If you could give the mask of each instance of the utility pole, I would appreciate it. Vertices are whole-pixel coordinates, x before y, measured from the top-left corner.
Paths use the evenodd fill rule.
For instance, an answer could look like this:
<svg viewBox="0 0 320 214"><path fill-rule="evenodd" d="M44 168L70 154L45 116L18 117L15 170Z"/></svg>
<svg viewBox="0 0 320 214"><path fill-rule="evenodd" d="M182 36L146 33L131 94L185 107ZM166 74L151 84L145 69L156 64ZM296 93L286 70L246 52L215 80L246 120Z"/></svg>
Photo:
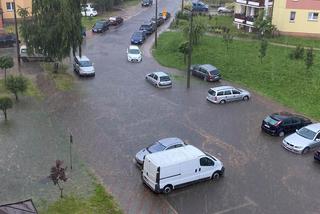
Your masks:
<svg viewBox="0 0 320 214"><path fill-rule="evenodd" d="M181 11L183 14L184 6L184 0L181 0Z"/></svg>
<svg viewBox="0 0 320 214"><path fill-rule="evenodd" d="M72 133L70 133L69 144L70 145L69 150L69 154L70 156L69 155L70 161L70 168L72 171L72 151L73 137Z"/></svg>
<svg viewBox="0 0 320 214"><path fill-rule="evenodd" d="M187 74L187 88L190 88L190 69L191 65L192 49L192 40L193 24L193 12L191 9L190 13L190 17L189 20L190 18L189 34L189 42L188 53Z"/></svg>
<svg viewBox="0 0 320 214"><path fill-rule="evenodd" d="M21 63L20 56L20 46L19 41L18 28L17 23L16 8L16 2L17 1L13 0L14 12L14 21L15 25L16 39L17 55L18 63L18 67L20 71L20 61Z"/></svg>
<svg viewBox="0 0 320 214"><path fill-rule="evenodd" d="M156 0L155 13L155 21L156 19L155 26L156 24L155 33L155 48L157 48L157 35L158 21L158 0Z"/></svg>

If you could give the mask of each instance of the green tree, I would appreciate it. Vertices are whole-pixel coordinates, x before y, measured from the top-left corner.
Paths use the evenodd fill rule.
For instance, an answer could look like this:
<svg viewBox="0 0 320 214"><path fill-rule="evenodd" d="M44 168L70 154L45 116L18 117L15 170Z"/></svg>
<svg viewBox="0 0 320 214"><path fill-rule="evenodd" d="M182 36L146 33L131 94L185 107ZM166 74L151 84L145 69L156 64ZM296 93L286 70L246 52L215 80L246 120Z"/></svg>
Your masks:
<svg viewBox="0 0 320 214"><path fill-rule="evenodd" d="M63 195L63 186L61 184L62 181L65 182L67 181L67 178L65 173L67 169L67 167L63 167L63 161L59 160L56 160L55 166L51 167L50 174L49 178L53 181L54 185L57 185L60 191L60 196L62 199Z"/></svg>
<svg viewBox="0 0 320 214"><path fill-rule="evenodd" d="M192 30L191 35L192 33L192 43L193 45L197 45L200 41L201 37L205 34L206 30L206 27L203 21L200 19L196 17L194 17ZM187 39L189 39L190 25L186 25L183 30L184 34Z"/></svg>
<svg viewBox="0 0 320 214"><path fill-rule="evenodd" d="M269 36L273 35L273 33L277 30L275 25L272 24L272 17L270 16L266 16L264 10L260 12L259 15L255 21L254 19L254 25L257 30L259 39L260 38L264 38L265 36Z"/></svg>
<svg viewBox="0 0 320 214"><path fill-rule="evenodd" d="M14 65L13 58L10 56L1 56L0 59L0 68L4 70L5 78L5 85L6 83L7 69L9 69L13 67Z"/></svg>
<svg viewBox="0 0 320 214"><path fill-rule="evenodd" d="M262 39L260 43L259 55L260 61L262 64L262 60L266 55L268 45L268 41L264 39Z"/></svg>
<svg viewBox="0 0 320 214"><path fill-rule="evenodd" d="M32 3L33 6L32 11L32 19L23 10L19 10L19 12L24 12L22 19L29 20L28 22L22 21L20 29L21 35L26 43L27 46L30 51L44 54L53 59L61 62L63 58L69 56L71 49L73 53L81 46L82 40L81 32L82 28L81 21L81 11L80 0L33 0Z"/></svg>
<svg viewBox="0 0 320 214"><path fill-rule="evenodd" d="M183 53L184 57L184 64L186 64L186 62L189 46L189 42L187 41L182 42L179 46L179 52Z"/></svg>
<svg viewBox="0 0 320 214"><path fill-rule="evenodd" d="M233 35L231 34L229 29L227 30L223 33L223 41L226 45L227 53L229 49L229 45L233 42Z"/></svg>
<svg viewBox="0 0 320 214"><path fill-rule="evenodd" d="M0 100L0 110L2 110L5 117L6 122L7 120L7 110L11 108L12 108L13 104L12 100L8 97L1 97Z"/></svg>
<svg viewBox="0 0 320 214"><path fill-rule="evenodd" d="M8 90L15 95L16 100L18 100L18 93L22 93L26 91L28 86L28 83L26 78L20 75L18 76L14 76L12 75L8 77L6 86L7 90Z"/></svg>
<svg viewBox="0 0 320 214"><path fill-rule="evenodd" d="M307 70L308 72L309 70L312 66L314 63L314 56L313 49L312 47L308 49L307 48L306 54L305 63Z"/></svg>

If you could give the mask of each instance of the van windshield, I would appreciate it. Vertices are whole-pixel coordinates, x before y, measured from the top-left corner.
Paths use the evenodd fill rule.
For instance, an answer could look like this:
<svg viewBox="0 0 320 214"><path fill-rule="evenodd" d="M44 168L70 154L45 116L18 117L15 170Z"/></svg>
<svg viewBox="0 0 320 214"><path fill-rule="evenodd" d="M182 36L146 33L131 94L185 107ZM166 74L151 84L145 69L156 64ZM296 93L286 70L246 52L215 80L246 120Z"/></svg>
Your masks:
<svg viewBox="0 0 320 214"><path fill-rule="evenodd" d="M148 152L153 153L163 151L165 149L165 145L164 147L161 143L157 142L157 143L150 145L152 146L147 147Z"/></svg>

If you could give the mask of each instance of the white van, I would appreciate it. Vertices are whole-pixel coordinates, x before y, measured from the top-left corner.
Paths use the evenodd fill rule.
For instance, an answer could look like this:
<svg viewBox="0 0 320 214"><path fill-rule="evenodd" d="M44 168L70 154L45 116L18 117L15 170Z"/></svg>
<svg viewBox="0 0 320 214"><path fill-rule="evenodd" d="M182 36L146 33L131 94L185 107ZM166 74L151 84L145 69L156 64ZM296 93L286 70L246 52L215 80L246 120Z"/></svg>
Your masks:
<svg viewBox="0 0 320 214"><path fill-rule="evenodd" d="M163 192L164 193L168 193L177 188L200 181L210 179L217 179L224 174L224 167L221 161L213 156L203 152L191 145L187 145L187 146L165 151L146 155L142 172L142 179L144 183L157 193Z"/></svg>

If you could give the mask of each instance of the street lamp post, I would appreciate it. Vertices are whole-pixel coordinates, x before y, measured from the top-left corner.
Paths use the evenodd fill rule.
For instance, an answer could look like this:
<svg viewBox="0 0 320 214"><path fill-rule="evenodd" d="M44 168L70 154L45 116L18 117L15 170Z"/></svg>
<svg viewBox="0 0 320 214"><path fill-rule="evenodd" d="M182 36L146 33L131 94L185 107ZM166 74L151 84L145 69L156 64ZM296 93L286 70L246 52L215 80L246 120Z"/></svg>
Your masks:
<svg viewBox="0 0 320 214"><path fill-rule="evenodd" d="M16 39L17 54L18 64L20 69L20 61L21 63L20 56L20 49L18 30L17 22L16 9L16 2L17 1L13 0L14 12L14 21L15 25Z"/></svg>
<svg viewBox="0 0 320 214"><path fill-rule="evenodd" d="M158 0L156 0L155 13L155 26L156 24L155 33L155 48L157 48L157 35L158 21Z"/></svg>
<svg viewBox="0 0 320 214"><path fill-rule="evenodd" d="M193 12L192 9L190 12L190 16L189 21L190 19L189 34L189 38L188 51L188 55L187 72L187 88L190 88L190 71L192 56L192 40L193 24Z"/></svg>

